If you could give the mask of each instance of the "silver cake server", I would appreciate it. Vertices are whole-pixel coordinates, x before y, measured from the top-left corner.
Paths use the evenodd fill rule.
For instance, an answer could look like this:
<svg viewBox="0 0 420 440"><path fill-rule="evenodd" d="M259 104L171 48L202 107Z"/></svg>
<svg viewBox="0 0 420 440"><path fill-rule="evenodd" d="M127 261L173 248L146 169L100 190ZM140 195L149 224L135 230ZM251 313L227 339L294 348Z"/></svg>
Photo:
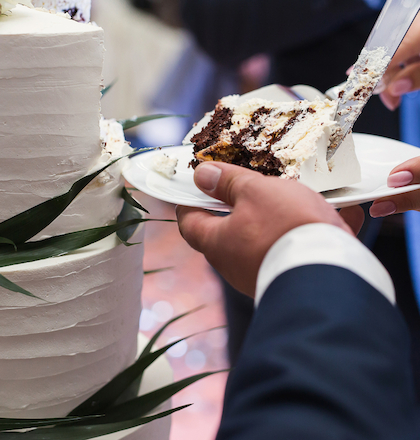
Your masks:
<svg viewBox="0 0 420 440"><path fill-rule="evenodd" d="M345 137L350 131L365 105L371 96L375 87L381 79L400 44L420 9L420 0L387 0L346 82L343 89L338 95L339 99L335 117L340 127L332 138L327 154L327 160L331 159Z"/></svg>

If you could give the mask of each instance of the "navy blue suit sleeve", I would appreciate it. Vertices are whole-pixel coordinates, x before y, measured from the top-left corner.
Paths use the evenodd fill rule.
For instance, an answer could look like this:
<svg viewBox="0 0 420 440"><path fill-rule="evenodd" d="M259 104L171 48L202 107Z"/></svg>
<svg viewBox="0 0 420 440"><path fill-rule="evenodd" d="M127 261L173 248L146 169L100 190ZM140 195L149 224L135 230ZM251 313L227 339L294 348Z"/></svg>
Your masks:
<svg viewBox="0 0 420 440"><path fill-rule="evenodd" d="M278 0L182 0L181 7L184 24L190 30L204 50L215 60L227 66L232 66L257 53L279 53L296 49L303 45L312 44L318 39L331 35L337 30L368 17L378 14L366 5L365 0L294 0L290 1ZM328 55L334 57L335 53Z"/></svg>
<svg viewBox="0 0 420 440"><path fill-rule="evenodd" d="M252 321L236 367L229 376L223 414L217 440L304 440L399 439L418 438L413 423L416 406L410 363L410 349L408 332L399 311L393 307L387 299L362 279L346 269L325 265L310 265L291 270L279 276L266 291Z"/></svg>

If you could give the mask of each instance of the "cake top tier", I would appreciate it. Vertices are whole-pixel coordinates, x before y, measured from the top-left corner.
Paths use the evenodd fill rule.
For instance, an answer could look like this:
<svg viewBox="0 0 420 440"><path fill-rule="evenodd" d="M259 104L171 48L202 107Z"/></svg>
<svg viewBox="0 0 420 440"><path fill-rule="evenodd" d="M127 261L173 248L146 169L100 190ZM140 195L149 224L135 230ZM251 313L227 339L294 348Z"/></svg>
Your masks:
<svg viewBox="0 0 420 440"><path fill-rule="evenodd" d="M0 35L48 35L67 34L71 33L78 34L88 32L98 32L98 26L82 24L70 19L63 14L57 14L42 10L32 9L25 6L18 5L8 13L9 15L0 15Z"/></svg>

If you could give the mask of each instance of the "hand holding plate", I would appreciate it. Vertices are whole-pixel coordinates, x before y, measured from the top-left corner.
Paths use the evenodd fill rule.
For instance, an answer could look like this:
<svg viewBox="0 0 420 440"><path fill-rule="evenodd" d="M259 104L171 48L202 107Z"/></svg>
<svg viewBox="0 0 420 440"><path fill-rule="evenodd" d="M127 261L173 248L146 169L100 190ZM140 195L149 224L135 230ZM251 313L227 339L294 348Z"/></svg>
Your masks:
<svg viewBox="0 0 420 440"><path fill-rule="evenodd" d="M196 169L194 179L197 186L205 193L233 207L230 215L219 216L198 208L177 207L177 214L181 234L192 247L205 255L210 264L236 289L250 296L254 295L258 270L266 253L279 238L296 227L311 223L328 223L341 228L347 232L353 234L352 230L334 208L326 202L322 196L296 181L264 176L257 172L233 165L217 162L200 164ZM361 209L354 207L350 217L355 228L360 228L363 221Z"/></svg>

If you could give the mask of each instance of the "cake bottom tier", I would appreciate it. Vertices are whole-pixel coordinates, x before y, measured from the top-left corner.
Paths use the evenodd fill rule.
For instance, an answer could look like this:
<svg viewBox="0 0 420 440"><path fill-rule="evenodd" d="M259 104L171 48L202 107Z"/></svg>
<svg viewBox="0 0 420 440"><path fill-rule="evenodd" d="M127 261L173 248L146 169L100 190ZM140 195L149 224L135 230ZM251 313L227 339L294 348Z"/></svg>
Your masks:
<svg viewBox="0 0 420 440"><path fill-rule="evenodd" d="M137 353L137 340L141 307L141 292L143 277L143 244L126 247L114 235L69 255L2 268L0 273L41 299L32 298L0 287L0 417L17 418L40 418L65 416L133 362ZM141 226L131 241L140 243L143 239L143 229Z"/></svg>

